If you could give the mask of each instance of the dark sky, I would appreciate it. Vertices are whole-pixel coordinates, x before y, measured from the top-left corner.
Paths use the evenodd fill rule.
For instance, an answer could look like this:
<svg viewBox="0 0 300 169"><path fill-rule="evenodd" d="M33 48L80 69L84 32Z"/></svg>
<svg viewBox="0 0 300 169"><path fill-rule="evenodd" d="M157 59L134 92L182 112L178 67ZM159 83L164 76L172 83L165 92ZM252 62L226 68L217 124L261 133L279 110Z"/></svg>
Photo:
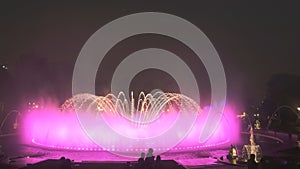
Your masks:
<svg viewBox="0 0 300 169"><path fill-rule="evenodd" d="M128 14L153 11L169 13L184 18L199 27L209 38L219 54L225 69L228 86L228 96L233 100L241 99L258 101L263 98L266 83L273 74L284 73L300 75L299 65L300 61L299 43L300 35L300 12L298 4L286 2L282 4L273 2L265 3L254 3L234 1L206 4L195 1L178 3L174 1L163 2L143 2L133 1L129 3L112 2L108 3L100 2L56 2L46 3L39 1L10 1L9 4L4 3L0 4L0 38L0 62L9 64L9 71L13 72L15 63L22 54L35 54L48 59L49 63L62 66L67 65L73 65L83 45L92 34L108 22ZM131 48L139 48L151 46L153 42L145 42L146 46L140 46L142 36L140 41L129 40ZM113 53L123 54L121 52L113 52L106 59L107 64L117 64L118 59L114 58ZM207 78L199 78L198 83L206 84ZM148 38L153 40L157 38L149 35Z"/></svg>

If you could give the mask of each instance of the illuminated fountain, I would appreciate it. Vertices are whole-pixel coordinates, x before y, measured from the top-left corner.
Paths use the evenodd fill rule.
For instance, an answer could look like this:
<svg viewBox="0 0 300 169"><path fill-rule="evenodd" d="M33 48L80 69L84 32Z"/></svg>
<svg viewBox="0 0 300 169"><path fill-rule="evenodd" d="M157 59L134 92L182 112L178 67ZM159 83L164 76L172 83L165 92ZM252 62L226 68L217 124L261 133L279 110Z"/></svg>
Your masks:
<svg viewBox="0 0 300 169"><path fill-rule="evenodd" d="M245 162L246 161L250 159L250 154L254 154L255 156L255 161L258 162L261 160L262 155L262 151L260 146L256 144L255 143L254 138L253 129L251 126L250 131L250 145L244 145L242 151L242 158Z"/></svg>
<svg viewBox="0 0 300 169"><path fill-rule="evenodd" d="M98 151L108 151L127 156L138 156L141 152L151 148L158 154L168 151L191 151L206 148L225 145L236 139L238 134L238 125L231 111L222 114L223 117L215 131L204 131L204 126L210 108L202 110L196 102L190 98L182 94L157 92L153 94L146 94L141 92L135 101L132 92L129 101L123 92L116 95L110 94L103 96L97 96L90 94L79 94L67 100L59 109L54 106L43 106L43 109L37 109L27 113L23 130L24 140L44 147L73 150ZM205 132L211 133L210 137L204 142L200 142L198 137ZM228 133L229 128L232 132Z"/></svg>

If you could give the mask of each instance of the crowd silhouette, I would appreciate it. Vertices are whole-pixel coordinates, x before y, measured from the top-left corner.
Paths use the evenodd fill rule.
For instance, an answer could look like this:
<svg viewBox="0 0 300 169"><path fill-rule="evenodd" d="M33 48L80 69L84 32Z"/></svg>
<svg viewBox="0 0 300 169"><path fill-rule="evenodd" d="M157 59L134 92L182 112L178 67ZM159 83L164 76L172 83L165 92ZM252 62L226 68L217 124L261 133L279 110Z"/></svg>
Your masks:
<svg viewBox="0 0 300 169"><path fill-rule="evenodd" d="M160 155L156 156L156 160L155 157L153 154L153 149L151 148L149 148L147 154L146 154L143 152L142 152L140 157L137 162L137 163L134 167L134 169L163 169L163 166L161 161L161 157L159 156ZM130 168L125 168L128 169Z"/></svg>

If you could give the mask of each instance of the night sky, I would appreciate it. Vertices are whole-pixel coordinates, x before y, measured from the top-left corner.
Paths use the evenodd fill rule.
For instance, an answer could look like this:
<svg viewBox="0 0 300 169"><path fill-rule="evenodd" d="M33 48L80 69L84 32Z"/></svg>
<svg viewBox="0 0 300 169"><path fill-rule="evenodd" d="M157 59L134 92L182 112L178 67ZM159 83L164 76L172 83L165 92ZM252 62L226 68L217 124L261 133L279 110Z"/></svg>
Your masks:
<svg viewBox="0 0 300 169"><path fill-rule="evenodd" d="M267 3L254 3L235 1L205 4L194 1L190 2L146 2L130 1L133 3L115 2L106 3L102 2L68 2L46 3L39 1L17 1L6 3L2 2L0 6L1 19L0 34L0 63L8 64L9 70L13 75L15 64L21 55L37 55L41 57L45 57L50 64L62 67L66 66L72 68L83 45L92 34L107 23L122 16L139 12L166 12L184 18L200 28L210 40L216 49L223 63L225 69L228 87L228 100L244 102L248 100L254 100L254 103L259 102L264 96L267 82L273 74L283 73L300 75L299 65L300 61L299 43L300 35L300 14L299 5L295 3L275 3L271 1ZM209 97L209 82L202 64L194 62L192 54L179 43L172 39L155 35L144 35L130 38L118 43L105 58L105 65L97 76L97 89L99 94L105 93L104 89L109 82L109 76L113 68L127 55L133 51L153 46L173 50L181 55L180 57L193 67L193 72L197 74L197 80L201 88L200 92L205 97ZM156 85L165 86L161 83L170 83L163 73L154 71L144 73L148 76L153 76L153 81L147 83L151 87ZM65 78L67 85L71 80L71 75ZM132 87L145 85L136 83ZM140 74L136 79L143 78ZM157 81L161 78L167 80ZM176 90L175 84L172 89Z"/></svg>

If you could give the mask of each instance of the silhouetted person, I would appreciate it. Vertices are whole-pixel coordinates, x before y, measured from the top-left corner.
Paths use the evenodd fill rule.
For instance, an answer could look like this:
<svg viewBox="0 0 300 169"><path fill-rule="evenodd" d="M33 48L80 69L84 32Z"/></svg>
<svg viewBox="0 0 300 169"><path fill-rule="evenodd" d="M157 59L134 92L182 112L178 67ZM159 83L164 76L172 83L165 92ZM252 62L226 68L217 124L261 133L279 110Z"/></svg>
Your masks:
<svg viewBox="0 0 300 169"><path fill-rule="evenodd" d="M71 160L69 159L64 158L66 157L61 157L60 160L60 165L59 169L71 169Z"/></svg>
<svg viewBox="0 0 300 169"><path fill-rule="evenodd" d="M154 167L154 162L153 149L151 148L149 148L148 151L145 161L145 165L146 169L153 169Z"/></svg>
<svg viewBox="0 0 300 169"><path fill-rule="evenodd" d="M151 148L149 148L147 153L147 157L152 157L153 155L153 149Z"/></svg>
<svg viewBox="0 0 300 169"><path fill-rule="evenodd" d="M65 159L65 157L63 155L60 159L60 161L64 161Z"/></svg>
<svg viewBox="0 0 300 169"><path fill-rule="evenodd" d="M141 156L138 160L137 167L134 168L140 169L144 169L145 167L145 153L143 152L142 151Z"/></svg>
<svg viewBox="0 0 300 169"><path fill-rule="evenodd" d="M71 168L72 163L71 165L71 160L70 159L66 159L66 167L65 165L66 168L64 169L71 169L72 167Z"/></svg>
<svg viewBox="0 0 300 169"><path fill-rule="evenodd" d="M162 162L161 161L161 157L159 155L156 157L155 166L154 168L157 169L163 169Z"/></svg>
<svg viewBox="0 0 300 169"><path fill-rule="evenodd" d="M144 163L145 161L145 153L143 152L142 151L141 156L138 160L138 163Z"/></svg>
<svg viewBox="0 0 300 169"><path fill-rule="evenodd" d="M257 169L258 164L255 162L255 155L254 154L250 154L250 158L247 163L248 167L248 169Z"/></svg>
<svg viewBox="0 0 300 169"><path fill-rule="evenodd" d="M60 169L64 169L65 167L65 159L66 161L65 157L61 156L63 157L61 157L59 163L60 161L59 168Z"/></svg>

